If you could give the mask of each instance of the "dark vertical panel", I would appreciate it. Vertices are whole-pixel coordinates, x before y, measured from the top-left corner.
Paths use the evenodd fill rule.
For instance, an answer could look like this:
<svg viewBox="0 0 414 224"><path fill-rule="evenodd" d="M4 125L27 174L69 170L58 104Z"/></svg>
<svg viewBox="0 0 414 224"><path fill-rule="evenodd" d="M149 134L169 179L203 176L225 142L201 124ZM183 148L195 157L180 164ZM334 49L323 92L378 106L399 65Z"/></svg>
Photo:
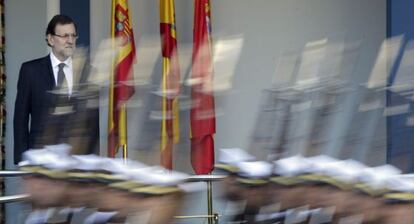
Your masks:
<svg viewBox="0 0 414 224"><path fill-rule="evenodd" d="M407 125L407 120L414 112L412 101L403 97L398 94L387 91L387 106L391 107L400 105L409 104L411 108L407 114L394 115L387 118L387 135L388 139L387 156L387 161L401 168L405 171L410 172L414 172L414 151L412 147L412 139L414 139L414 127ZM399 35L404 35L406 41L403 46L403 49L408 41L414 40L414 1L398 0L387 0L387 37L391 37ZM387 85L391 86L395 78L402 56L403 50L402 50L397 59L395 64L391 69L391 74Z"/></svg>
<svg viewBox="0 0 414 224"><path fill-rule="evenodd" d="M79 46L83 46L88 47L90 44L90 0L60 0L60 8L61 14L67 15L71 17L76 21L79 38L77 42Z"/></svg>

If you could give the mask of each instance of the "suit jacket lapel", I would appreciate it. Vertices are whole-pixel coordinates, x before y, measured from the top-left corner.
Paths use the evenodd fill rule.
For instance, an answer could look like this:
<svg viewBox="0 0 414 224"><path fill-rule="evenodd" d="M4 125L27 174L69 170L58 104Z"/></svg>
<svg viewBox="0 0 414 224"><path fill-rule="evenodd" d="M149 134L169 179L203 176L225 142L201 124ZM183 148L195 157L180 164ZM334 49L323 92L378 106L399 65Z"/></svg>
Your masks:
<svg viewBox="0 0 414 224"><path fill-rule="evenodd" d="M52 90L55 86L55 80L52 66L50 56L51 55L47 55L44 59L45 69L45 79L47 87L47 89Z"/></svg>

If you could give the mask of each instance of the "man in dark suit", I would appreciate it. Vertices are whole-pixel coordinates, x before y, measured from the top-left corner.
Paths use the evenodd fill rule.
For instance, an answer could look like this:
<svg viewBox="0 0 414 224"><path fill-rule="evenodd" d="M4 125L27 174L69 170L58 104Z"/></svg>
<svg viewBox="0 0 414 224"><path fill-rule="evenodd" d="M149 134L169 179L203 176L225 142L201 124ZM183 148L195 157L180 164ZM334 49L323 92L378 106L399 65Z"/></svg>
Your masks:
<svg viewBox="0 0 414 224"><path fill-rule="evenodd" d="M14 162L19 163L23 152L29 149L42 148L46 145L52 145L62 143L68 143L72 145L72 153L81 154L95 152L98 141L99 131L98 101L97 87L92 95L87 80L90 73L89 67L85 66L73 57L75 52L77 36L76 24L70 17L63 15L56 15L51 19L46 30L46 42L51 48L51 53L44 57L23 63L20 70L15 104L14 123ZM80 145L85 148L79 150Z"/></svg>

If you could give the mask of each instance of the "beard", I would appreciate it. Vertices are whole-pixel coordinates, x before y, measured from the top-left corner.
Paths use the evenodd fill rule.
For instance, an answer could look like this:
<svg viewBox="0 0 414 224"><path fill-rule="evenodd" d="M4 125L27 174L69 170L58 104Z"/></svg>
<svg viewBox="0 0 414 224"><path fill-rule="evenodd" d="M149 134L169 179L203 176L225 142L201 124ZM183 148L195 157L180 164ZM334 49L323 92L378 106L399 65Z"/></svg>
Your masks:
<svg viewBox="0 0 414 224"><path fill-rule="evenodd" d="M73 56L75 49L75 47L73 46L69 46L71 47L66 47L62 50L64 51L62 52L65 57L69 57Z"/></svg>

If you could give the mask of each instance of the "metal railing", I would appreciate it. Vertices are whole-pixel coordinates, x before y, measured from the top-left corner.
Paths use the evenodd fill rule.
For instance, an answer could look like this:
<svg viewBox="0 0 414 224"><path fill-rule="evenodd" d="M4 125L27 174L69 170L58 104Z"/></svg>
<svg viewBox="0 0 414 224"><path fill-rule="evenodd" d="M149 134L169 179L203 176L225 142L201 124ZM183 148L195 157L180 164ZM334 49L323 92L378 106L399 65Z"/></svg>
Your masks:
<svg viewBox="0 0 414 224"><path fill-rule="evenodd" d="M7 203L14 202L18 202L26 200L31 196L27 194L18 194L20 195L4 196L0 197L0 203Z"/></svg>
<svg viewBox="0 0 414 224"><path fill-rule="evenodd" d="M14 170L4 170L0 171L0 177L8 177L21 176L30 174L29 172Z"/></svg>

